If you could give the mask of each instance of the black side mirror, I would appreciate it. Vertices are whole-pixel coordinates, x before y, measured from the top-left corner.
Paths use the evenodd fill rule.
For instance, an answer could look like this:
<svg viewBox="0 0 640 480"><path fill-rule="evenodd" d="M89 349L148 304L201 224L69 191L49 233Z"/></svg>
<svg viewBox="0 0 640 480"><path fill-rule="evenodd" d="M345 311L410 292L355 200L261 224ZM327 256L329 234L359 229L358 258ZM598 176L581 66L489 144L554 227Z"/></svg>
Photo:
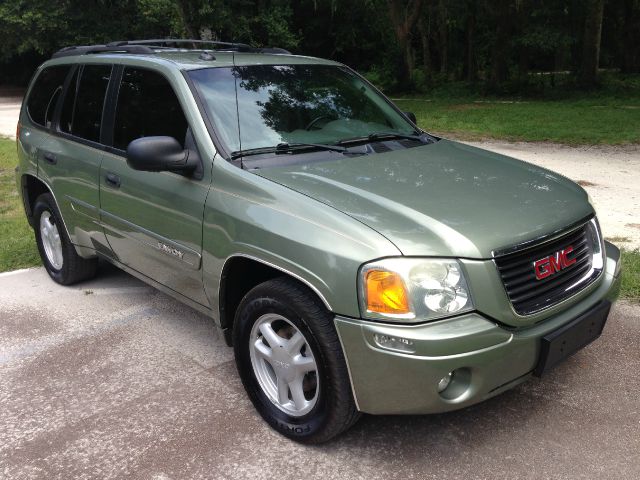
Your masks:
<svg viewBox="0 0 640 480"><path fill-rule="evenodd" d="M136 170L155 172L166 171L192 173L197 167L199 161L196 154L189 150L185 150L175 138L167 136L151 136L149 137L144 137L134 140L128 145L126 153L127 163L130 167Z"/></svg>
<svg viewBox="0 0 640 480"><path fill-rule="evenodd" d="M407 111L402 113L415 125L417 125L417 119L414 113L412 112Z"/></svg>

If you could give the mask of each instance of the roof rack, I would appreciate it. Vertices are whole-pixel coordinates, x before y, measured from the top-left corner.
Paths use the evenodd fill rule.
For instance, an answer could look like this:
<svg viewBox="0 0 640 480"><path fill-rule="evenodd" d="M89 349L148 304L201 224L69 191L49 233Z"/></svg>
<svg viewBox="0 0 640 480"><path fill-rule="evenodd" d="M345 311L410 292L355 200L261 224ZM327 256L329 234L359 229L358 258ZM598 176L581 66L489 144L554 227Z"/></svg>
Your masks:
<svg viewBox="0 0 640 480"><path fill-rule="evenodd" d="M59 50L52 55L52 58L57 58L69 56L93 54L94 53L120 53L143 54L152 54L156 51L144 45L124 45L120 46L104 45L92 45L90 46L72 46L63 48Z"/></svg>
<svg viewBox="0 0 640 480"><path fill-rule="evenodd" d="M167 50L182 49L189 45L191 50L207 50L230 51L252 53L283 54L290 54L290 52L284 49L275 47L271 48L258 48L242 43L215 41L192 39L170 39L155 39L124 41L116 41L105 44L84 46L72 46L63 48L53 54L52 58L100 53L153 54L163 50ZM210 45L219 48L209 49L200 49L196 47L200 45Z"/></svg>

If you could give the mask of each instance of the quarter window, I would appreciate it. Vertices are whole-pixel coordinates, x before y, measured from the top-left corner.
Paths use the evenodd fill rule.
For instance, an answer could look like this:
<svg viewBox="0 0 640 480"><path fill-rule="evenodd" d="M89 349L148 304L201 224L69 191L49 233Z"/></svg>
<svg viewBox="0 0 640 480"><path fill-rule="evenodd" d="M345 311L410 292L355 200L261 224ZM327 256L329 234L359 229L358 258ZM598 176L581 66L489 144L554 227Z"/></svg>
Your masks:
<svg viewBox="0 0 640 480"><path fill-rule="evenodd" d="M60 130L78 137L95 142L100 142L100 135L104 103L112 68L108 65L85 65L82 69L79 79L73 78L65 98L60 121Z"/></svg>
<svg viewBox="0 0 640 480"><path fill-rule="evenodd" d="M114 147L125 151L130 142L138 138L149 136L170 136L174 138L184 146L185 138L188 125L177 97L167 79L158 73L145 69L126 67L124 70L117 103L114 130Z"/></svg>
<svg viewBox="0 0 640 480"><path fill-rule="evenodd" d="M27 111L32 121L36 124L50 128L58 99L63 89L64 82L70 69L68 64L63 66L55 66L46 68L40 73L33 86L27 103Z"/></svg>

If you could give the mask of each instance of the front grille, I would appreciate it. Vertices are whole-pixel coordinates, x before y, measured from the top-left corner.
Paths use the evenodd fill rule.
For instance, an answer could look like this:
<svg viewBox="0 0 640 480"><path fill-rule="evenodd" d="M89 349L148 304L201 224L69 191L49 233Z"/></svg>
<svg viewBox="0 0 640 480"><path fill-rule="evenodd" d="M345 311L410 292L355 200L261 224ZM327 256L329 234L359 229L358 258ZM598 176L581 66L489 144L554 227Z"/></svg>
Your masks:
<svg viewBox="0 0 640 480"><path fill-rule="evenodd" d="M495 261L506 291L515 311L521 315L531 314L553 305L567 298L588 285L599 275L601 269L594 267L594 254L600 254L601 250L595 220L550 241L545 241L522 250L496 257ZM548 264L541 266L539 272L546 273L549 268L553 272L544 278L537 279L535 266L536 262L551 257L556 261L558 253L570 246L574 249L565 256L572 264L562 268L556 268Z"/></svg>

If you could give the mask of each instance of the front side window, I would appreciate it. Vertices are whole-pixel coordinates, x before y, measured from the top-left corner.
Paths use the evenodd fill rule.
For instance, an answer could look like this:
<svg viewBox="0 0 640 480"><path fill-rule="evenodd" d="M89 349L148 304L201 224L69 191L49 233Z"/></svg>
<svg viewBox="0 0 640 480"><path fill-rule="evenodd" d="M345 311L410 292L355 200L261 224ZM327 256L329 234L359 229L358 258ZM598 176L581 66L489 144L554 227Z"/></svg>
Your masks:
<svg viewBox="0 0 640 480"><path fill-rule="evenodd" d="M188 125L177 97L167 79L160 74L150 70L131 67L125 67L118 95L114 131L114 147L125 151L130 142L138 138L149 136L171 136L184 146L187 129Z"/></svg>
<svg viewBox="0 0 640 480"><path fill-rule="evenodd" d="M70 69L69 65L62 66L54 66L45 68L39 75L33 86L26 105L28 113L32 121L37 124L50 129L57 101L63 89L64 82Z"/></svg>
<svg viewBox="0 0 640 480"><path fill-rule="evenodd" d="M281 143L300 143L333 144L343 140L383 132L411 135L416 129L380 95L356 75L345 67L322 65L255 65L230 68L225 67L196 70L189 73L221 138L231 152L235 151L274 147Z"/></svg>
<svg viewBox="0 0 640 480"><path fill-rule="evenodd" d="M81 70L79 77L77 73L68 88L63 105L60 121L60 129L64 132L94 142L99 142L101 129L103 108L112 68L110 65L85 65Z"/></svg>

